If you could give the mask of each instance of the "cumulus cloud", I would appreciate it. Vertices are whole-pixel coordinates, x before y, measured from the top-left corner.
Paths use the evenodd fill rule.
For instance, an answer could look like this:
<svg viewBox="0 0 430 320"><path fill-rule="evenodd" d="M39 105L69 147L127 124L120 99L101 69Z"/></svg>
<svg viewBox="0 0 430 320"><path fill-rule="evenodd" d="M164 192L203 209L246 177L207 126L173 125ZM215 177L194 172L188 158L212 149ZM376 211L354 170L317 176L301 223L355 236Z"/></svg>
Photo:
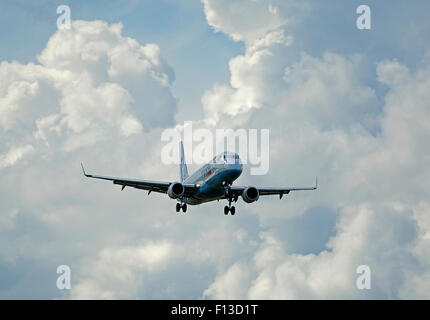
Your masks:
<svg viewBox="0 0 430 320"><path fill-rule="evenodd" d="M259 1L246 0L236 1L222 1L202 0L206 17L208 24L218 31L226 33L236 41L243 41L250 43L266 35L266 33L282 26L291 24L295 20L306 14L310 8L308 3L304 1L265 1L267 0Z"/></svg>
<svg viewBox="0 0 430 320"><path fill-rule="evenodd" d="M168 262L169 258L172 254L173 245L167 242L162 242L158 243L150 243L139 246L132 247L104 248L98 255L95 261L86 264L86 268L72 292L72 298L81 299L107 299L130 298L135 296L139 287L149 274L156 269L161 270Z"/></svg>
<svg viewBox="0 0 430 320"><path fill-rule="evenodd" d="M264 299L269 298L404 298L408 296L426 298L424 287L428 289L428 255L423 248L428 248L428 221L423 212L427 210L426 194L429 187L430 172L428 168L429 150L425 142L429 137L429 109L426 87L430 78L429 66L425 61L414 71L395 60L380 61L376 67L377 81L388 89L381 100L362 74L364 59L359 55L343 55L329 51L318 57L303 52L297 60L287 53L293 48L278 41L265 41L236 37L246 43L245 54L230 60L230 84L218 84L206 92L202 99L207 118L218 126L270 128L270 172L265 180L277 185L285 185L287 180L298 183L313 173L320 175L321 186L316 195L294 194L287 207L279 202L264 203L264 209L257 204L250 209L259 215L261 224L266 230L260 237L259 249L251 257L220 272L204 293L209 298L232 298L231 292L238 298ZM332 226L334 231L323 248L311 253L304 253L302 247L284 233L296 226L305 229L300 218L317 204L337 212L337 222ZM362 264L369 265L373 273L373 290L361 291L355 287L356 267ZM239 270L246 276L246 281L227 281ZM231 35L229 22L223 27L215 23L215 28ZM288 28L280 24L272 32L284 33ZM215 14L211 13L207 18L212 25ZM246 179L246 183L256 183L254 177ZM422 279L416 291L410 289ZM282 227L285 222L292 228Z"/></svg>
<svg viewBox="0 0 430 320"><path fill-rule="evenodd" d="M112 131L121 136L127 136L141 132L145 128L171 126L176 108L176 102L170 90L174 75L172 70L161 57L159 47L153 44L141 45L135 40L121 35L122 24L110 24L100 21L87 22L83 21L74 21L70 30L58 30L49 40L46 47L38 57L39 64L30 63L25 65L15 62L1 62L0 73L3 80L0 90L2 94L1 105L1 126L4 131L10 130L15 126L25 126L28 132L45 141L49 140L48 135L54 136L63 135L68 136L63 147L68 151L81 145L90 146L103 139Z"/></svg>
<svg viewBox="0 0 430 320"><path fill-rule="evenodd" d="M203 296L208 297L215 299L247 299L247 286L251 279L249 272L249 268L243 266L239 263L235 263L226 270L223 274L219 275L211 285L204 291Z"/></svg>
<svg viewBox="0 0 430 320"><path fill-rule="evenodd" d="M328 245L328 249L316 254L286 254L283 242L267 234L261 235L263 242L253 257L251 267L244 268L242 274L253 272L252 280L237 286L234 290L242 290L246 292L245 296L235 295L235 298L244 297L252 299L313 299L364 298L398 298L398 289L412 275L419 269L416 257L411 253L416 235L416 224L412 218L379 209L377 212L364 207L345 208L337 227L337 235L331 239ZM356 268L360 265L369 265L373 273L372 291L365 293L355 288L355 282L357 277ZM232 283L226 283L220 280L227 277L232 272L228 270L215 281L206 292L213 297L232 297L223 293ZM389 225L384 231L380 230L381 224Z"/></svg>
<svg viewBox="0 0 430 320"><path fill-rule="evenodd" d="M30 145L25 145L21 147L16 147L8 151L5 155L1 156L0 157L0 169L6 167L14 165L15 163L30 153L34 150L32 146Z"/></svg>
<svg viewBox="0 0 430 320"><path fill-rule="evenodd" d="M0 221L2 229L0 255L1 270L10 270L10 265L19 264L18 272L27 272L22 260L32 261L35 268L53 268L55 275L56 265L62 264L77 266L84 256L104 252L103 248L120 244L108 240L115 232L98 229L101 221L119 208L112 211L112 203L95 211L81 202L100 198L100 194L87 189L79 169L79 162L84 161L93 169L112 171L114 162L123 169L122 174L134 177L156 175L158 179L171 179L169 171L158 161L161 146L157 145L162 128L171 126L176 108L176 101L171 91L174 74L171 68L164 60L157 45L151 44L142 45L133 39L122 36L122 24L111 24L101 21L73 21L72 28L68 30L59 30L51 37L35 63L1 62L0 67L0 172L1 216ZM30 292L16 285L16 297L33 297ZM2 289L0 293L2 297L13 297L12 290ZM4 271L0 276L0 283L5 281L12 276ZM60 293L46 289L49 298L56 297ZM121 221L124 217L117 212L111 217ZM45 276L45 283L40 288L52 288ZM97 291L102 298L109 294ZM119 242L126 247L130 244ZM110 184L108 190L114 190Z"/></svg>

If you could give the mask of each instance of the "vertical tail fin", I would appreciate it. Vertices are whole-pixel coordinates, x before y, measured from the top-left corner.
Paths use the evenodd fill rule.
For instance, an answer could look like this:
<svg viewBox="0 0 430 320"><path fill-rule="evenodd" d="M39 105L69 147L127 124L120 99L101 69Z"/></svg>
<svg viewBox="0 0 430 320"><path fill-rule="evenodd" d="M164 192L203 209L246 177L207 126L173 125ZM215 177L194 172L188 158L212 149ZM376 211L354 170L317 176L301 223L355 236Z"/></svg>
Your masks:
<svg viewBox="0 0 430 320"><path fill-rule="evenodd" d="M180 145L180 178L182 183L189 175L188 174L187 166L185 162L185 157L184 152L183 143L181 140Z"/></svg>

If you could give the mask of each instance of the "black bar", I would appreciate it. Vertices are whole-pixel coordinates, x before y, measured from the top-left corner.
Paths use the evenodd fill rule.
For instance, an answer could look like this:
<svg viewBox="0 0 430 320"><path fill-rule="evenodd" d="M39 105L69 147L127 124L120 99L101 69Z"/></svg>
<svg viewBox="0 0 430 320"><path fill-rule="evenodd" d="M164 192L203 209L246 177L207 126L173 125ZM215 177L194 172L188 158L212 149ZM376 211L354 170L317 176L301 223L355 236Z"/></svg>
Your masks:
<svg viewBox="0 0 430 320"><path fill-rule="evenodd" d="M93 315L98 317L103 314L111 316L117 315L123 318L127 315L133 315L132 318L143 319L224 319L297 319L313 316L319 317L323 316L338 317L345 319L355 316L365 319L371 317L380 316L385 318L390 312L399 316L404 312L409 318L413 315L424 311L424 315L430 305L429 301L389 301L383 300L379 301L305 300L291 301L287 300L126 300L104 301L36 300L17 301L13 300L0 301L0 307L3 313L8 312L15 316L29 312L33 316L40 314L41 316L52 315L56 317L65 315L78 318L85 316Z"/></svg>

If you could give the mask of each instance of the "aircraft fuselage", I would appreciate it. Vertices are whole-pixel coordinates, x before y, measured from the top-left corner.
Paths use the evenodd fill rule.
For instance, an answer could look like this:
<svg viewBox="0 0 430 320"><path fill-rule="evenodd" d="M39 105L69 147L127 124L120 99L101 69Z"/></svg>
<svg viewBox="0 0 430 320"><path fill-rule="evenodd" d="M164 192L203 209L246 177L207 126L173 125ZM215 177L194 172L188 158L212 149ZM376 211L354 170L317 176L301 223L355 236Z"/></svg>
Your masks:
<svg viewBox="0 0 430 320"><path fill-rule="evenodd" d="M225 187L232 184L242 173L243 166L238 155L234 153L225 152L216 157L210 162L204 165L188 178L183 181L184 184L195 184L200 186L197 192L191 197L185 197L184 200L187 204L194 205L219 199L223 198L225 195Z"/></svg>

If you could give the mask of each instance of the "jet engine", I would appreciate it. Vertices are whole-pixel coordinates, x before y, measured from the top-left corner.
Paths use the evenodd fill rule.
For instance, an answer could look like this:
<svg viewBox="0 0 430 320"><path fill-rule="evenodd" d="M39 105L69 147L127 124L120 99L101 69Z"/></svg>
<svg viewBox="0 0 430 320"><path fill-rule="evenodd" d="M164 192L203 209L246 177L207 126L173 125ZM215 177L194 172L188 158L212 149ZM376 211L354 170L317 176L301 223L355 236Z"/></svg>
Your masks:
<svg viewBox="0 0 430 320"><path fill-rule="evenodd" d="M170 184L169 189L168 187L167 193L170 198L175 199L182 197L184 193L184 187L181 183L177 182L173 182L175 183Z"/></svg>
<svg viewBox="0 0 430 320"><path fill-rule="evenodd" d="M259 198L259 192L257 188L253 187L248 187L243 190L242 195L243 200L247 203L251 203L257 201Z"/></svg>

